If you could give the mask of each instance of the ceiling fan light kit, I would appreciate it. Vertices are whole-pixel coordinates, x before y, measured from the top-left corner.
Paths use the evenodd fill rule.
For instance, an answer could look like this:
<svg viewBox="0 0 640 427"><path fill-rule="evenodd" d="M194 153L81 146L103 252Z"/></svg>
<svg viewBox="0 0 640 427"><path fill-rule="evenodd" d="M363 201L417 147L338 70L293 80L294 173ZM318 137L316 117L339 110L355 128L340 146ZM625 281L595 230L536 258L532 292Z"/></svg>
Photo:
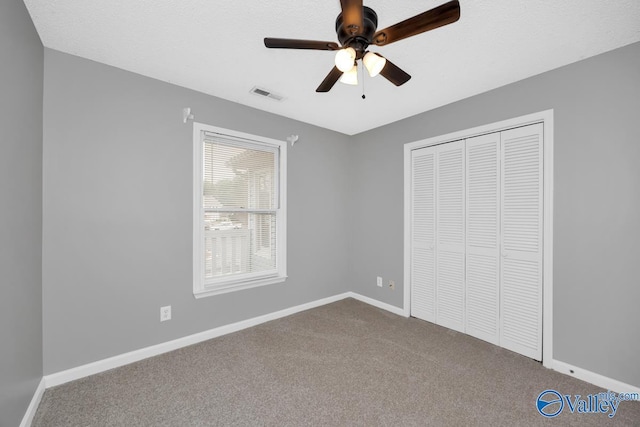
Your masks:
<svg viewBox="0 0 640 427"><path fill-rule="evenodd" d="M335 64L338 69L343 72L347 72L353 68L356 58L356 51L350 47L346 47L348 48L338 50L335 57Z"/></svg>
<svg viewBox="0 0 640 427"><path fill-rule="evenodd" d="M385 66L387 61L386 58L372 52L366 52L362 60L363 63L369 73L370 77L374 77L378 75L382 70Z"/></svg>
<svg viewBox="0 0 640 427"><path fill-rule="evenodd" d="M344 83L357 85L357 61L361 60L371 77L379 74L398 87L405 83L412 77L380 54L367 51L369 45L383 46L457 21L460 16L459 0L453 0L379 31L376 31L378 22L377 14L371 8L364 6L362 0L341 0L342 11L336 19L336 32L340 45L334 42L292 39L264 38L264 44L268 48L303 49L336 51L334 67L316 90L316 92L328 92L338 80Z"/></svg>
<svg viewBox="0 0 640 427"><path fill-rule="evenodd" d="M358 84L357 75L357 64L354 64L349 71L343 73L341 79L340 77L340 82L345 84L352 85L356 85Z"/></svg>

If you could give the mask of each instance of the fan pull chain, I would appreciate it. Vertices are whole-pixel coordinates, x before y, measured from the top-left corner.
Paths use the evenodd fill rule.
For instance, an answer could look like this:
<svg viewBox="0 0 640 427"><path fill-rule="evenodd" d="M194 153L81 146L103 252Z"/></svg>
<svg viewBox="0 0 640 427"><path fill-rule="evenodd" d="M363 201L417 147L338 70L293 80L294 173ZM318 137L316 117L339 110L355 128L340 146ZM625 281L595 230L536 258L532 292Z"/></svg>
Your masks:
<svg viewBox="0 0 640 427"><path fill-rule="evenodd" d="M364 88L365 82L364 67L364 63L362 67L360 67L361 69L362 79L361 77L362 83L362 99L364 100L366 99L365 92L365 86Z"/></svg>

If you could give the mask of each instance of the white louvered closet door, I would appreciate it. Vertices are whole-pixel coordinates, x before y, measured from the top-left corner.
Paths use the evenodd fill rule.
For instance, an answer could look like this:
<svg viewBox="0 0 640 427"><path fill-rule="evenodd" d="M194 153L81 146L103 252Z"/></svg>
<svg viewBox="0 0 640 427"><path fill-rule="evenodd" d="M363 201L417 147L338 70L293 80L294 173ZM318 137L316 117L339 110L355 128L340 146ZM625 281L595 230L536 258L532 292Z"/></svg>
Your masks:
<svg viewBox="0 0 640 427"><path fill-rule="evenodd" d="M500 132L466 139L466 316L466 333L494 344L499 344L500 287L499 282L499 239L500 219L499 215L500 199L499 193L500 151Z"/></svg>
<svg viewBox="0 0 640 427"><path fill-rule="evenodd" d="M542 356L542 274L543 190L542 123L508 130L502 132L501 169L501 184L502 202L501 206L502 228L501 249L502 253L501 272L501 328L500 345L534 359L541 360Z"/></svg>
<svg viewBox="0 0 640 427"><path fill-rule="evenodd" d="M411 315L420 319L435 322L435 301L436 297L435 274L435 169L436 147L427 147L412 152L412 173L411 180L412 184L411 243Z"/></svg>
<svg viewBox="0 0 640 427"><path fill-rule="evenodd" d="M436 177L436 323L444 326L464 333L465 318L464 298L465 262L465 149L464 141L457 141L437 146Z"/></svg>

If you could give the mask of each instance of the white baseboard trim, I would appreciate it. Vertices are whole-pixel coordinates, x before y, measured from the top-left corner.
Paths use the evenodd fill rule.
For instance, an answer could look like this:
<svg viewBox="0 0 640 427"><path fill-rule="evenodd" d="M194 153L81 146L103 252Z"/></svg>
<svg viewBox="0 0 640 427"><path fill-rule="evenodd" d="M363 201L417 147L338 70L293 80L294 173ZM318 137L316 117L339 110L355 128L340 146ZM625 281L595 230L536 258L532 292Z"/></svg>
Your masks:
<svg viewBox="0 0 640 427"><path fill-rule="evenodd" d="M42 378L39 383L37 388L28 407L20 425L20 427L30 427L32 424L35 415L43 395L46 387L46 383L44 378Z"/></svg>
<svg viewBox="0 0 640 427"><path fill-rule="evenodd" d="M171 351L224 335L297 313L344 299L352 296L349 292L336 295L274 312L242 321L222 326L188 336L115 356L45 376L45 383L47 388L52 387L99 373Z"/></svg>
<svg viewBox="0 0 640 427"><path fill-rule="evenodd" d="M636 393L640 394L640 387L635 386L589 371L552 358L551 369L603 388L618 393Z"/></svg>
<svg viewBox="0 0 640 427"><path fill-rule="evenodd" d="M360 301L376 307L404 317L409 317L409 314L407 310L374 299L354 292L347 292L348 296Z"/></svg>
<svg viewBox="0 0 640 427"><path fill-rule="evenodd" d="M409 313L403 309L354 292L346 292L340 294L303 304L231 324L225 325L202 332L115 356L52 374L46 375L42 378L23 419L19 427L30 427L42 397L46 388L52 387L139 361L151 357L244 329L324 305L348 298L353 298L357 300L401 316L408 317Z"/></svg>
<svg viewBox="0 0 640 427"><path fill-rule="evenodd" d="M43 378L46 388L52 387L139 361L151 357L224 335L297 313L351 297L355 299L398 315L408 317L404 310L386 303L352 292L346 292L340 294L303 304L242 321L222 326L188 336L126 353L80 366L56 373L47 375Z"/></svg>

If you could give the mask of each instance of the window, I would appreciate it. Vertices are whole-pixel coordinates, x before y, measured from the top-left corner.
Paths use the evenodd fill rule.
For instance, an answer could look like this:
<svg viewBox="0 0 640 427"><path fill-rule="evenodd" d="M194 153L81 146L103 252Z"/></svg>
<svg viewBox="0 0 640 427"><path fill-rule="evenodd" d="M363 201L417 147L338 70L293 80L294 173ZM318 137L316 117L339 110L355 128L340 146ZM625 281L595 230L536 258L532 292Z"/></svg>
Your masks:
<svg viewBox="0 0 640 427"><path fill-rule="evenodd" d="M194 123L194 234L193 238L194 296L201 297L280 282L286 280L286 211L285 207L286 171L286 143L278 141Z"/></svg>

